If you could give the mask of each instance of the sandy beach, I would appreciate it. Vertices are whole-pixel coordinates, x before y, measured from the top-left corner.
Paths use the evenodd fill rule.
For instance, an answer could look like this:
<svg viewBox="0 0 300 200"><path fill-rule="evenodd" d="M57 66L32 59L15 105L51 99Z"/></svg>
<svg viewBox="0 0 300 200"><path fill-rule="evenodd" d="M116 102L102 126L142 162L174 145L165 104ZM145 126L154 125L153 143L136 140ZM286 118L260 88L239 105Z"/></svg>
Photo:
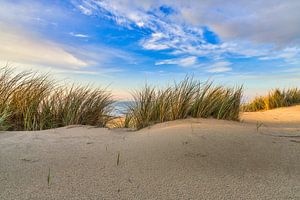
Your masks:
<svg viewBox="0 0 300 200"><path fill-rule="evenodd" d="M152 126L135 132L122 129L110 129L77 126L73 126L51 130L28 132L0 132L0 199L100 199L251 199L300 199L300 105L263 112L249 113L242 114L241 122L237 122L208 119L189 119L169 122ZM258 129L258 120L260 125Z"/></svg>
<svg viewBox="0 0 300 200"><path fill-rule="evenodd" d="M220 0L54 0L0 0L0 200L300 200L300 5L300 0Z"/></svg>

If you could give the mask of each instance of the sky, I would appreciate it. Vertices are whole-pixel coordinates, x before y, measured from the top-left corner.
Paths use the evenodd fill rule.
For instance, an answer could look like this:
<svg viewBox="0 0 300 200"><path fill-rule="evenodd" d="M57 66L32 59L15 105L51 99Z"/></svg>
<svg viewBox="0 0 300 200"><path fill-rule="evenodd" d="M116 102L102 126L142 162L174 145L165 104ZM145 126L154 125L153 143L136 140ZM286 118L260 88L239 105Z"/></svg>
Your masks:
<svg viewBox="0 0 300 200"><path fill-rule="evenodd" d="M57 79L84 84L107 87L112 91L116 98L123 99L129 98L131 90L141 88L145 84L163 86L180 80L187 75L192 75L200 81L212 80L217 84L231 87L244 84L246 98L266 93L269 89L278 87L282 88L300 86L300 0L294 0L225 0L184 0L180 1L172 0L0 0L0 66L8 65L13 66L17 70L36 70L42 72L50 72Z"/></svg>

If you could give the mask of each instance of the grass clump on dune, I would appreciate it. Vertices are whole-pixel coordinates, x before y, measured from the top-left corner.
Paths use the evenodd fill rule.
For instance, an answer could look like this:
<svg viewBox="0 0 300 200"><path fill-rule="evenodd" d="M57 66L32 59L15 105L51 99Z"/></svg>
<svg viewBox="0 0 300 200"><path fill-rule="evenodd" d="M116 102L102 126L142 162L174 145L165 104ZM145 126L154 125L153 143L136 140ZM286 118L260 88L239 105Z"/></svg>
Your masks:
<svg viewBox="0 0 300 200"><path fill-rule="evenodd" d="M12 69L4 67L0 69L0 130L40 130L59 127L76 124L99 126L103 127L110 118L110 113L112 109L112 105L113 101L110 93L102 89L89 87L77 86L67 87L61 86L55 81L50 79L48 75L39 75L30 71L14 73Z"/></svg>
<svg viewBox="0 0 300 200"><path fill-rule="evenodd" d="M242 95L242 91L243 93L242 87L232 88L225 88L221 86L213 87L211 83L206 83L199 91L192 106L191 112L191 116L199 118L200 117L204 118L211 117L218 119L235 120L239 119L240 106Z"/></svg>
<svg viewBox="0 0 300 200"><path fill-rule="evenodd" d="M190 77L186 77L184 80L164 89L157 89L156 87L146 86L142 89L133 93L133 102L128 107L128 108L125 120L125 127L140 129L156 123L164 122L179 119L184 119L188 117L207 118L211 117L216 119L237 120L239 119L239 113L242 94L242 87L234 88L215 87L210 81L202 84Z"/></svg>
<svg viewBox="0 0 300 200"><path fill-rule="evenodd" d="M58 126L63 126L75 124L92 125L98 126L102 127L105 126L110 117L109 113L111 112L112 108L111 104L113 103L111 96L111 94L100 88L96 89L86 86L74 86L67 88L59 87L55 92L43 105L45 109L51 111L44 114L50 113L50 116L45 115L44 118L55 121L50 123Z"/></svg>
<svg viewBox="0 0 300 200"><path fill-rule="evenodd" d="M291 88L289 89L284 90L276 89L272 90L267 96L261 96L257 97L249 103L243 106L243 110L245 111L252 112L264 110L268 110L281 107L285 107L300 103L300 89L296 88Z"/></svg>

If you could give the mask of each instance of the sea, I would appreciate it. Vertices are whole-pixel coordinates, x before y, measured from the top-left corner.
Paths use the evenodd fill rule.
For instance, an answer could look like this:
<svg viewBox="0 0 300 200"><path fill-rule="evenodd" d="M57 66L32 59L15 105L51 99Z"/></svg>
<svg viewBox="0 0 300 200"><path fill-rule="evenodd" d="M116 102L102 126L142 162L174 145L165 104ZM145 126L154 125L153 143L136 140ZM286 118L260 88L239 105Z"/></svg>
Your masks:
<svg viewBox="0 0 300 200"><path fill-rule="evenodd" d="M118 101L113 104L114 109L112 113L112 115L117 117L120 116L124 116L126 111L128 107L132 102L133 101Z"/></svg>

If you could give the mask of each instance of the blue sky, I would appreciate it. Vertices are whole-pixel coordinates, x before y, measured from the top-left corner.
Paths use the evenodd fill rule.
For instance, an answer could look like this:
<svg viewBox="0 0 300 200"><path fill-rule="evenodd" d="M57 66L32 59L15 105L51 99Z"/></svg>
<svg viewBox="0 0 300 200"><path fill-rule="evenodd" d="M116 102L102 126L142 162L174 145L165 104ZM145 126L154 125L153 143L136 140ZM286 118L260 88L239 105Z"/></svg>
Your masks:
<svg viewBox="0 0 300 200"><path fill-rule="evenodd" d="M0 61L2 66L8 63L18 70L30 69L53 73L59 79L66 79L71 82L90 83L109 87L118 98L127 98L131 90L140 88L145 82L156 85L164 85L183 78L187 74L192 74L198 79L204 81L208 79L215 80L216 83L231 86L244 84L246 97L252 97L261 94L274 87L300 86L300 1L296 0L255 0L251 1L245 0L236 1L208 0L196 1L188 0L182 1L160 0L38 0L1 0L0 5Z"/></svg>

